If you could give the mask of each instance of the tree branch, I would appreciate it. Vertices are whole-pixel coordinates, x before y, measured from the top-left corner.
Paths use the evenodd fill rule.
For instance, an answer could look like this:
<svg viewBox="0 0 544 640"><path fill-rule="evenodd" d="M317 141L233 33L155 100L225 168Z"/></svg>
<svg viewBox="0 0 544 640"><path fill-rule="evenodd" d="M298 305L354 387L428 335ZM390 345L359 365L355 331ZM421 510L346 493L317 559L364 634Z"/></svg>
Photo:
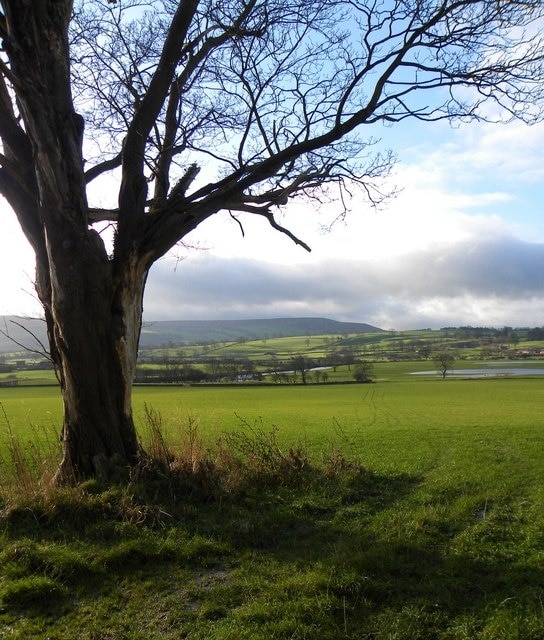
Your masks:
<svg viewBox="0 0 544 640"><path fill-rule="evenodd" d="M306 250L306 251L311 252L311 248L303 241L296 236L290 231L286 228L282 226L277 223L272 212L268 211L256 211L253 212L264 217L267 219L272 228L279 232L288 236L295 244L300 246Z"/></svg>
<svg viewBox="0 0 544 640"><path fill-rule="evenodd" d="M26 351L39 355L45 358L54 365L56 364L53 360L49 351L39 338L32 331L16 320L10 319L11 323L18 327L32 337L40 347L40 349L34 349L18 341L10 335L6 325L6 329L4 330L0 329L0 333L10 340L12 342Z"/></svg>
<svg viewBox="0 0 544 640"><path fill-rule="evenodd" d="M119 218L119 208L113 209L96 208L90 207L88 211L88 215L90 224L107 221L110 222L117 222Z"/></svg>
<svg viewBox="0 0 544 640"><path fill-rule="evenodd" d="M87 184L104 173L112 170L118 168L121 164L122 158L122 154L120 153L115 156L96 165L85 172L85 177Z"/></svg>

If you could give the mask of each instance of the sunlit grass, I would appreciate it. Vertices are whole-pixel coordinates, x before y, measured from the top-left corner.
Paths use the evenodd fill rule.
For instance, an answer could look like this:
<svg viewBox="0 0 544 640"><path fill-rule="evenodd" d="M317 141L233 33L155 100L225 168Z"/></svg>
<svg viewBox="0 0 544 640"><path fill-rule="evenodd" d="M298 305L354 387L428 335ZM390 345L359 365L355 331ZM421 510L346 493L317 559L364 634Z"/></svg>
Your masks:
<svg viewBox="0 0 544 640"><path fill-rule="evenodd" d="M541 595L544 540L544 478L543 381L536 379L467 380L422 380L407 375L408 364L377 368L378 384L251 387L156 387L135 389L135 412L146 447L160 457L162 444L143 428L151 419L144 406L160 409L166 445L183 449L190 460L201 460L207 446L216 447L220 437L253 462L248 476L233 475L218 493L201 475L198 486L167 484L167 490L155 479L140 493L120 487L104 490L92 483L72 493L29 497L25 503L4 496L0 532L0 636L9 630L7 637L66 640L70 638L204 639L369 638L376 640L540 640L544 635L544 613ZM44 421L55 434L60 418L60 398L55 390L1 389L0 398L12 431L31 441L41 407L49 411ZM313 465L294 481L282 483L269 466L298 447L307 454ZM363 471L343 466L347 456L361 464Z"/></svg>

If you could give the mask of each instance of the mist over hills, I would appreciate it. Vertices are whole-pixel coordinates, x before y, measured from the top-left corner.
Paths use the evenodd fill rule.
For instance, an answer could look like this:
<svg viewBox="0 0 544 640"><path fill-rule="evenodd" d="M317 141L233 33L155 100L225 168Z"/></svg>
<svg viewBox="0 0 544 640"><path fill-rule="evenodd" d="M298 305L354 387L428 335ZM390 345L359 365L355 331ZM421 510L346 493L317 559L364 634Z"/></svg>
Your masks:
<svg viewBox="0 0 544 640"><path fill-rule="evenodd" d="M335 321L330 318L286 318L227 320L213 320L147 321L143 324L140 342L140 348L146 348L173 345L230 341L243 339L248 340L306 335L334 334L338 335L356 333L381 332L381 329L365 323ZM42 352L47 346L47 334L44 320L40 319L11 316L0 316L0 353L27 351L35 351Z"/></svg>

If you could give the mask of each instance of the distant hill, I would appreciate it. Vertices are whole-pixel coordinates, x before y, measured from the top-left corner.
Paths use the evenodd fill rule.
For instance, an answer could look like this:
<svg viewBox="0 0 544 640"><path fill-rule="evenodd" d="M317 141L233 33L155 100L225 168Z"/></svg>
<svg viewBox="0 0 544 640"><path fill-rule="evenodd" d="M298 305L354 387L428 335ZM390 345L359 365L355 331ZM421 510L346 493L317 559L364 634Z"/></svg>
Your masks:
<svg viewBox="0 0 544 640"><path fill-rule="evenodd" d="M379 332L383 330L365 323L342 322L324 318L276 318L272 319L180 321L166 321L144 322L141 335L140 346L144 348L157 346L231 341L310 335L330 334L339 335L357 333ZM0 353L28 350L41 351L40 342L47 346L47 338L45 322L39 319L31 319L12 316L0 316Z"/></svg>
<svg viewBox="0 0 544 640"><path fill-rule="evenodd" d="M249 340L307 335L333 334L337 335L357 333L379 332L383 330L365 323L342 322L324 318L276 318L272 319L222 320L188 321L161 321L144 323L140 343L142 347L163 345L167 344L200 343L235 341L241 339Z"/></svg>

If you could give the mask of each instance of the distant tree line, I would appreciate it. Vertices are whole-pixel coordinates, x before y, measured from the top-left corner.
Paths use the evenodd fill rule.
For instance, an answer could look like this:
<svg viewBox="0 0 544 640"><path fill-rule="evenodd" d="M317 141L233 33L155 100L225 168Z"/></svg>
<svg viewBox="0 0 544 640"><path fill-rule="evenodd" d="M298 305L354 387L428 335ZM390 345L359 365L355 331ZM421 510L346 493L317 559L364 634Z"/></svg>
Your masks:
<svg viewBox="0 0 544 640"><path fill-rule="evenodd" d="M335 371L339 365L347 366L356 382L370 382L373 374L372 363L357 357L356 351L346 351L315 359L299 353L284 359L279 359L272 354L268 360L253 361L247 358L208 356L188 361L181 356L167 357L158 357L152 360L148 355L145 364L139 364L136 371L135 384L172 384L238 382L261 381L266 380L278 384L294 384L325 383L329 381L329 374L326 369Z"/></svg>
<svg viewBox="0 0 544 640"><path fill-rule="evenodd" d="M544 340L544 327L536 327L532 328L526 327L516 327L504 326L499 328L487 327L481 327L464 326L460 327L445 327L439 330L449 337L454 337L458 339L501 339L505 342L516 343L521 340L527 340L531 341Z"/></svg>
<svg viewBox="0 0 544 640"><path fill-rule="evenodd" d="M527 333L526 339L529 341L535 341L544 340L544 327L535 327L528 330Z"/></svg>

